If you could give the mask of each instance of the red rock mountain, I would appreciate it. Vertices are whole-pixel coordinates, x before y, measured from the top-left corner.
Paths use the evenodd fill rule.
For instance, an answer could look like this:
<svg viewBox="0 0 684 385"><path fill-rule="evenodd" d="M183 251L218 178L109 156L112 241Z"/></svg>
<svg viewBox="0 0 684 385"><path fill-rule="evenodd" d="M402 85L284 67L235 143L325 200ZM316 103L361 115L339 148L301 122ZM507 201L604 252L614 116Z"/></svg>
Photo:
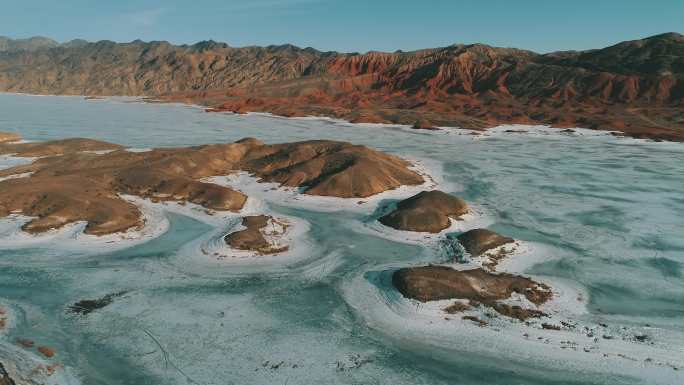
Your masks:
<svg viewBox="0 0 684 385"><path fill-rule="evenodd" d="M603 49L542 54L517 49L492 47L480 44L452 46L408 52L369 52L364 54L323 52L310 48L302 49L291 45L235 48L211 41L179 46L165 42L87 43L80 41L28 49L0 49L0 90L16 92L93 95L143 95L157 99L200 103L216 110L273 112L284 116L321 115L343 118L356 122L385 122L411 124L421 128L436 126L455 126L480 129L506 123L548 124L557 127L581 127L622 131L632 136L679 140L684 139L684 37L675 32L624 42Z"/></svg>

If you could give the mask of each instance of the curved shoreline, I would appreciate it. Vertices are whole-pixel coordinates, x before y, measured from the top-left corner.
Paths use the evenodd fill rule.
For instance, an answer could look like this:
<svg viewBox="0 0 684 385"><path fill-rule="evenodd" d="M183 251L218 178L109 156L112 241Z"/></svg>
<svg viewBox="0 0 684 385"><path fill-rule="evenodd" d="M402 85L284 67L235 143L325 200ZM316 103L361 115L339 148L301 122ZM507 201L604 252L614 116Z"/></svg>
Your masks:
<svg viewBox="0 0 684 385"><path fill-rule="evenodd" d="M655 384L671 384L680 377L676 369L679 363L671 356L676 347L662 348L620 339L610 340L601 339L598 343L572 330L546 330L540 326L543 322L560 323L561 317L554 316L551 321L534 321L532 327L500 316L496 319L486 317L483 312L476 316L493 323L483 327L467 319L446 314L441 310L453 301L440 301L419 305L402 297L392 286L391 273L397 264L378 268L385 272L375 275L367 272L356 275L350 283L342 288L345 298L354 311L369 327L385 336L390 341L400 340L413 346L435 347L459 354L483 354L487 356L504 356L508 360L521 365L583 373L593 372L613 375L625 375L650 381ZM559 314L567 314L568 307L562 303L570 300L578 293L571 285L567 287L555 279L556 292L561 294L547 306L559 309ZM576 329L582 329L585 324L579 322L574 324ZM579 341L569 345L566 341ZM639 361L633 362L635 356Z"/></svg>
<svg viewBox="0 0 684 385"><path fill-rule="evenodd" d="M676 140L672 138L662 138L661 134L647 135L649 134L624 132L617 129L594 129L585 127L562 125L555 127L551 125L542 124L507 122L499 122L483 129L464 128L453 126L435 126L436 130L417 129L408 124L388 122L379 123L371 120L366 122L362 120L349 121L330 115L303 115L299 116L281 115L267 111L252 111L241 113L237 113L227 110L212 110L212 106L174 100L159 99L144 95L137 96L123 95L96 95L100 100L109 101L116 101L117 97L128 103L167 104L183 106L202 110L209 113L243 115L253 115L268 116L280 119L307 120L325 120L339 123L370 127L377 126L388 126L399 127L415 131L428 132L438 132L442 130L458 130L470 135L474 133L479 134L486 134L497 130L522 133L531 127L545 127L556 133L562 133L567 130L576 131L584 131L598 135L629 138L636 140L655 142L665 142L680 143L684 142L684 135ZM41 97L57 97L80 98L84 100L91 95L42 94L24 93L0 91L1 94Z"/></svg>

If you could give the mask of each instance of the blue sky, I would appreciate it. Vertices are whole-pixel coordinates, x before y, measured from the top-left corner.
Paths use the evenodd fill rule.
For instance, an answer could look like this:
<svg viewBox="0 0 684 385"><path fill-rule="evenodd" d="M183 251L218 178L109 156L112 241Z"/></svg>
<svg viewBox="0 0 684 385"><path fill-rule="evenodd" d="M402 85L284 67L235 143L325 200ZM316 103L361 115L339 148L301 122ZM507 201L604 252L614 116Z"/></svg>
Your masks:
<svg viewBox="0 0 684 385"><path fill-rule="evenodd" d="M9 0L0 6L0 34L16 38L43 35L62 41L73 39L129 41L139 38L145 40L167 40L177 44L212 39L236 46L290 43L304 47L309 46L323 50L353 51L415 49L462 43L480 42L492 45L523 48L543 52L554 50L598 48L624 40L629 40L666 32L684 32L684 0L591 0L540 1L534 0L451 0L255 0L247 1L225 0L97 0L63 0L57 1Z"/></svg>

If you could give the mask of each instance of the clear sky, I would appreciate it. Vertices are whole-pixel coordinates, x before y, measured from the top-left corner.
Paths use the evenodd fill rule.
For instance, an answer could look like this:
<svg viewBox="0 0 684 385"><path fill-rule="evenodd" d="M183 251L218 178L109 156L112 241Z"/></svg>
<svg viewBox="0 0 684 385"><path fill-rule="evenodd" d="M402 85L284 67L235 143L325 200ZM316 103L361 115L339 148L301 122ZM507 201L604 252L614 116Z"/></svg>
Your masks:
<svg viewBox="0 0 684 385"><path fill-rule="evenodd" d="M684 0L546 0L282 0L55 0L4 0L0 6L0 34L16 38L40 35L63 41L74 39L128 41L137 39L150 40L165 40L180 44L212 39L236 46L291 43L302 47L311 46L320 50L355 51L382 50L387 51L408 50L453 44L481 42L489 45L523 48L543 52L555 50L598 48L625 40L630 40L665 32L684 32Z"/></svg>

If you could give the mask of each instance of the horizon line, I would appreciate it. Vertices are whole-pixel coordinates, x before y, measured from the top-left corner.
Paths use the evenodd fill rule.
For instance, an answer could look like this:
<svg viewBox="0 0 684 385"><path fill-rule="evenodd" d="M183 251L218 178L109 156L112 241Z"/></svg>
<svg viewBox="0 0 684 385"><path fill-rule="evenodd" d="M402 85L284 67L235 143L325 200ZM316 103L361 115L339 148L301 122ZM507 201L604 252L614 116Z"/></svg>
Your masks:
<svg viewBox="0 0 684 385"><path fill-rule="evenodd" d="M142 43L146 44L155 43L166 43L177 47L188 46L194 46L203 43L209 43L224 44L228 47L237 49L246 48L261 48L290 46L302 50L312 49L318 52L325 53L358 54L379 53L418 52L424 50L436 49L462 45L467 46L483 45L494 48L509 49L514 49L531 52L539 54L548 54L560 52L580 52L606 48L614 46L622 43L643 40L668 35L674 35L683 36L683 34L675 31L669 31L634 39L618 41L612 44L601 47L582 49L562 49L544 52L523 48L511 46L501 46L493 45L482 42L467 43L463 42L459 43L454 43L443 46L433 46L410 50L405 50L399 49L392 51L384 50L350 51L324 50L309 46L304 47L291 43L272 44L264 45L255 44L239 46L232 46L227 42L219 40L209 39L197 41L193 43L179 43L166 40L144 40L139 38L129 41L119 41L107 39L93 40L78 38L63 41L59 41L50 37L42 35L35 35L28 37L13 37L6 35L0 35L0 38L4 38L15 41L27 41L33 39L47 39L55 42L60 46L76 41L84 41L88 44L95 44L105 42L120 44Z"/></svg>

